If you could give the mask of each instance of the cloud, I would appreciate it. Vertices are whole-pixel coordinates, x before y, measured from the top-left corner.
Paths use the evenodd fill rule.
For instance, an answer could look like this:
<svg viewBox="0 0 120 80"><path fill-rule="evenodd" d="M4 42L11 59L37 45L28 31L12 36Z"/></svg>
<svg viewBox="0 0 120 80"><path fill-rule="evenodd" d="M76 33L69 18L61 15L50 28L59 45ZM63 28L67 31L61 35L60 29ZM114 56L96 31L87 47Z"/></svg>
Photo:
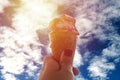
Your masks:
<svg viewBox="0 0 120 80"><path fill-rule="evenodd" d="M21 54L14 56L10 58L8 57L3 57L0 59L1 61L0 65L3 66L3 70L0 71L3 73L9 72L15 74L19 74L23 72L24 70L24 68L23 68L26 63L24 56L20 56L23 54L19 55Z"/></svg>
<svg viewBox="0 0 120 80"><path fill-rule="evenodd" d="M103 56L108 57L115 58L119 56L120 56L119 50L120 49L116 47L116 44L113 44L107 48L103 50ZM118 44L120 43L117 43L118 47L119 45Z"/></svg>
<svg viewBox="0 0 120 80"><path fill-rule="evenodd" d="M82 65L83 64L82 59L82 57L80 53L76 50L75 53L73 65L74 66L78 67Z"/></svg>
<svg viewBox="0 0 120 80"><path fill-rule="evenodd" d="M41 44L36 41L31 41L24 39L20 38L22 37L19 33L12 29L5 27L0 27L0 48L4 48L2 49L4 50L0 51L0 65L2 68L1 67L1 72L2 74L5 79L6 80L9 78L14 78L12 79L8 79L10 80L16 80L17 78L15 79L14 74L19 75L24 72L26 72L29 76L33 76L34 72L40 68L38 67L42 62L42 57L44 57L40 54L41 52ZM7 75L8 77L8 78L6 77ZM9 73L11 74L8 74Z"/></svg>
<svg viewBox="0 0 120 80"><path fill-rule="evenodd" d="M112 71L115 70L116 64L119 63L120 57L119 48L120 50L120 42L119 44L120 38L118 34L117 36L117 33L112 34L114 33L109 33L109 36L106 36L106 41L108 39L109 40L110 38L110 45L106 48L105 48L102 50L101 55L93 57L93 58L90 62L89 67L88 65L89 76L96 80L97 79L98 80L102 80L100 79L105 80L108 78L108 74ZM112 62L108 60L110 59L114 60Z"/></svg>
<svg viewBox="0 0 120 80"><path fill-rule="evenodd" d="M87 80L89 79L85 79L83 76L79 75L80 76L75 77L75 80Z"/></svg>
<svg viewBox="0 0 120 80"><path fill-rule="evenodd" d="M7 73L8 74L3 75L4 79L5 80L17 80L15 76L11 74Z"/></svg>
<svg viewBox="0 0 120 80"><path fill-rule="evenodd" d="M33 62L31 62L27 65L28 69L24 72L27 72L29 76L35 76L35 71L38 70L38 66L35 66Z"/></svg>
<svg viewBox="0 0 120 80"><path fill-rule="evenodd" d="M115 69L115 64L108 62L107 63L107 59L104 59L106 58L95 56L97 57L94 57L90 63L90 66L88 68L90 75L89 73L90 77L92 77L94 80L96 78L104 80L106 80L108 72Z"/></svg>
<svg viewBox="0 0 120 80"><path fill-rule="evenodd" d="M106 48L102 50L101 55L93 57L91 61L90 62L89 67L88 65L89 76L93 78L93 80L96 79L94 80L98 79L96 80L102 80L100 79L105 80L108 78L108 74L112 71L115 70L116 64L119 63L120 57L119 48L120 50L120 45L119 40L120 42L120 37L118 35L114 34L114 36L112 33L112 36L107 36L106 40L107 39L111 39L110 45ZM110 59L114 60L112 62L108 60Z"/></svg>
<svg viewBox="0 0 120 80"><path fill-rule="evenodd" d="M3 0L5 1L1 0L0 1L0 13L2 13L4 8L10 5L10 4L9 0Z"/></svg>

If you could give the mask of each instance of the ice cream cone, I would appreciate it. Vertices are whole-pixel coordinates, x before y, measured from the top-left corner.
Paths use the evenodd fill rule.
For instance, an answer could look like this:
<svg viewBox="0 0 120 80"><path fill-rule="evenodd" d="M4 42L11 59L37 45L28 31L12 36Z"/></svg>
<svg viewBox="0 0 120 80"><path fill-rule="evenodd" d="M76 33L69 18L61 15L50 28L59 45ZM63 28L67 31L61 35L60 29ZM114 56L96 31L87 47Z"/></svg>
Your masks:
<svg viewBox="0 0 120 80"><path fill-rule="evenodd" d="M77 37L78 33L75 27L75 19L72 18L66 15L64 15L59 18L53 20L51 26L50 24L50 29L51 31L49 35L50 41L51 42L50 46L52 50L52 54L53 58L55 58L58 62L60 59L60 57L62 53L65 49L70 49L74 52L75 52L76 44Z"/></svg>

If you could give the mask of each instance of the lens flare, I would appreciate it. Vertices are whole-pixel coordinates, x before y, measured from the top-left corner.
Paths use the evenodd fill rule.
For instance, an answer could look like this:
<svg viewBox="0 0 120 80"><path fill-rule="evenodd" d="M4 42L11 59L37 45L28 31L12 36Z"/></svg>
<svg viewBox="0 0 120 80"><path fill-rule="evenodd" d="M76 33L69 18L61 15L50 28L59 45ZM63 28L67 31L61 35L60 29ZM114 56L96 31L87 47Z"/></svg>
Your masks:
<svg viewBox="0 0 120 80"><path fill-rule="evenodd" d="M21 5L20 7L16 9L16 12L13 19L13 25L15 28L17 30L21 32L21 31L26 33L29 34L35 34L35 31L38 29L42 29L47 27L50 20L56 16L57 15L56 8L57 10L57 5L51 2L49 2L42 0L21 0Z"/></svg>

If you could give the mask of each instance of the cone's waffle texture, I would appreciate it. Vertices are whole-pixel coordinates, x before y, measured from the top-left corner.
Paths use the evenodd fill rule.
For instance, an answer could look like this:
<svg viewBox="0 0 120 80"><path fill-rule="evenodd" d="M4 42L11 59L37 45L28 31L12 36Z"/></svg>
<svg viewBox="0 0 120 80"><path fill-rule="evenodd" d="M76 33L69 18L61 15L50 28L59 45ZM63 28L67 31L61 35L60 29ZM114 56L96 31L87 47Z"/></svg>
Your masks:
<svg viewBox="0 0 120 80"><path fill-rule="evenodd" d="M49 36L50 36L51 45L50 46L52 50L52 55L58 62L60 59L60 57L62 53L65 49L70 49L74 52L75 51L76 43L77 35L74 34L70 32L51 32Z"/></svg>

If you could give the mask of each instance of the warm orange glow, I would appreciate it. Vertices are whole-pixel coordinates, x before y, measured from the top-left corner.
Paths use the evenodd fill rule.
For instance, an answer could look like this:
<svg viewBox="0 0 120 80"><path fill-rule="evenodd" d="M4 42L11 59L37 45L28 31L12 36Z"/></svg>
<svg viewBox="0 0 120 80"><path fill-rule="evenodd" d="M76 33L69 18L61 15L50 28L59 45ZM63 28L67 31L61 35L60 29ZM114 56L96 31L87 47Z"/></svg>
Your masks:
<svg viewBox="0 0 120 80"><path fill-rule="evenodd" d="M22 0L20 1L20 5L16 10L16 12L13 19L13 25L15 28L17 30L21 33L19 34L33 35L31 36L36 35L36 30L41 29L43 29L47 27L49 23L49 21L57 15L56 8L57 8L57 4L56 6L55 4L51 2L47 2L43 0Z"/></svg>
<svg viewBox="0 0 120 80"><path fill-rule="evenodd" d="M50 26L50 30L51 30L49 37L50 36L51 45L50 45L52 49L52 53L54 54L52 54L54 58L58 61L60 60L61 53L66 49L72 49L70 50L75 51L76 45L76 41L78 33L75 27L75 19L66 15L64 15L60 17L55 19L56 20L53 20Z"/></svg>

